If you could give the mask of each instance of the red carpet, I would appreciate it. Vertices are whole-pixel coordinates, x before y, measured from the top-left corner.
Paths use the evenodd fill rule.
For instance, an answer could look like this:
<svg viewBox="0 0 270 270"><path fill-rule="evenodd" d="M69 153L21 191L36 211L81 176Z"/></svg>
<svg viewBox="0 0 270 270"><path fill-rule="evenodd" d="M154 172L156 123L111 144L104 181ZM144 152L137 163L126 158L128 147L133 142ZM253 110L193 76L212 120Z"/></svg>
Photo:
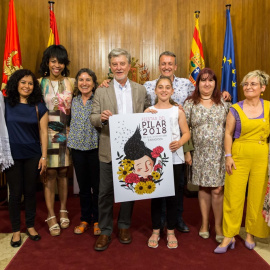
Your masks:
<svg viewBox="0 0 270 270"><path fill-rule="evenodd" d="M33 269L46 270L93 269L97 270L102 269L150 269L173 269L198 270L196 269L241 270L270 269L269 265L254 251L247 250L244 246L244 241L237 237L236 250L230 250L225 254L218 255L213 253L213 251L217 245L213 229L211 229L211 239L205 240L198 236L198 232L200 225L200 214L197 198L185 198L185 206L184 219L190 228L191 232L186 234L176 233L179 243L179 248L170 251L166 246L166 235L162 236L157 249L150 249L146 243L151 234L150 205L150 200L144 201L139 201L135 203L132 225L132 230L133 242L129 245L120 244L117 238L117 228L112 235L112 241L108 249L102 252L96 252L93 248L96 239L93 235L92 228L82 235L75 235L73 232L74 225L78 225L80 216L79 205L79 197L69 196L68 203L69 216L72 222L70 228L62 231L61 236L57 237L50 237L48 230L47 225L44 221L47 215L45 205L42 194L39 193L36 227L42 237L41 241L35 242L28 239L10 263L6 269L11 270L26 270ZM11 231L7 210L0 209L0 216L1 223L0 228L0 232L6 233ZM119 205L115 205L115 226L118 212ZM59 208L59 202L55 203ZM25 232L25 227L21 229Z"/></svg>

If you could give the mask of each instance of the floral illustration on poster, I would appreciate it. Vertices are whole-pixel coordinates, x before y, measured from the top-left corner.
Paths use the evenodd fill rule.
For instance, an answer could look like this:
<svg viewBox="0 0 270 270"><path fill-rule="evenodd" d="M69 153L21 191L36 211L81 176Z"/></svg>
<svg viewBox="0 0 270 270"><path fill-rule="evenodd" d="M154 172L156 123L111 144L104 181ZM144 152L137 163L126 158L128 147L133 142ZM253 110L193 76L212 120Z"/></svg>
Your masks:
<svg viewBox="0 0 270 270"><path fill-rule="evenodd" d="M166 117L161 115L137 114L131 115L116 115L110 118L110 129L114 184L115 198L115 202L145 199L174 195L174 190L172 168L172 157L169 148L170 138L169 121Z"/></svg>

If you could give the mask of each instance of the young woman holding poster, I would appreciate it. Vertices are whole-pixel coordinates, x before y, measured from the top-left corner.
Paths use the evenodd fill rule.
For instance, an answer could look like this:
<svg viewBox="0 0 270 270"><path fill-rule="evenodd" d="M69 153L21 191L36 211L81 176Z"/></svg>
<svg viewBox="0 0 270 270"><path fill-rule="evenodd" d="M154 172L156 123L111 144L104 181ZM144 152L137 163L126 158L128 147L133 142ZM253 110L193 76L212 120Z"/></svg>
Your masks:
<svg viewBox="0 0 270 270"><path fill-rule="evenodd" d="M183 145L190 139L190 134L185 115L186 114L173 104L171 97L174 91L170 77L160 76L160 77L156 84L155 92L157 96L157 103L144 111L153 113L165 111L170 112L170 117L172 137L172 141L169 147L173 154L173 163L175 191L179 190L178 189L180 176L183 172L185 160L183 149ZM170 250L178 247L178 242L175 236L174 230L177 222L177 191L175 196L166 197L167 217L167 246ZM148 241L148 246L151 248L157 248L160 237L161 219L161 212L162 198L156 198L151 200L151 214L153 231L151 236ZM180 135L180 129L182 135Z"/></svg>

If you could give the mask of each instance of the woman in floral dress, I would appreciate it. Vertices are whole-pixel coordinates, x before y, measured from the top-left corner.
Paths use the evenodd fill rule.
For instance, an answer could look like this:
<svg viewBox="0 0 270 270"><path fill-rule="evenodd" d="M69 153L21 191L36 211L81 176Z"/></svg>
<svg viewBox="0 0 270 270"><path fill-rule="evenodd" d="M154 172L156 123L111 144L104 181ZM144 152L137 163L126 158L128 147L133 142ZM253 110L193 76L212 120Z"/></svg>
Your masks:
<svg viewBox="0 0 270 270"><path fill-rule="evenodd" d="M68 167L70 164L70 154L67 145L67 136L69 128L70 118L70 112L72 97L74 86L74 80L67 77L69 75L69 71L67 67L69 63L68 55L66 49L61 45L52 45L45 50L43 55L42 62L40 66L40 72L43 77L40 79L41 87L44 99L49 112L48 139L48 145L47 178L44 187L45 198L48 211L48 216L46 220L48 224L51 236L55 236L60 235L60 228L55 215L54 208L55 188L57 182L60 202L60 225L62 229L67 228L70 222L68 218L68 212L66 206L68 191L68 182L67 175Z"/></svg>
<svg viewBox="0 0 270 270"><path fill-rule="evenodd" d="M216 241L221 242L223 237L222 224L223 190L225 174L224 136L226 117L229 110L230 104L223 101L220 90L217 89L217 78L213 71L208 68L204 68L198 75L196 82L196 87L194 93L187 100L184 105L187 121L191 129L192 139L194 146L194 150L192 172L192 184L199 186L199 201L202 217L202 224L199 233L200 236L205 239L209 238L209 215L211 204L215 218ZM186 159L190 159L190 151L185 154Z"/></svg>
<svg viewBox="0 0 270 270"><path fill-rule="evenodd" d="M270 143L269 145L269 149L268 166L268 175L269 177L267 187L266 193L264 201L263 210L263 216L269 227L270 225Z"/></svg>

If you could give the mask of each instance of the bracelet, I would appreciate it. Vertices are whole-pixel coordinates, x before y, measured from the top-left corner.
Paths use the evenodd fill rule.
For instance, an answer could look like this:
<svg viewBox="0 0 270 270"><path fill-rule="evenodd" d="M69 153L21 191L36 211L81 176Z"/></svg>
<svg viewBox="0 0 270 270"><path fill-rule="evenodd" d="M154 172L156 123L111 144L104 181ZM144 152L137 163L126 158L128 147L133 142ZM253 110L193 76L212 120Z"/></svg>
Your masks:
<svg viewBox="0 0 270 270"><path fill-rule="evenodd" d="M46 157L41 157L41 159L46 160L48 158Z"/></svg>
<svg viewBox="0 0 270 270"><path fill-rule="evenodd" d="M232 157L232 154L225 154L225 157Z"/></svg>

